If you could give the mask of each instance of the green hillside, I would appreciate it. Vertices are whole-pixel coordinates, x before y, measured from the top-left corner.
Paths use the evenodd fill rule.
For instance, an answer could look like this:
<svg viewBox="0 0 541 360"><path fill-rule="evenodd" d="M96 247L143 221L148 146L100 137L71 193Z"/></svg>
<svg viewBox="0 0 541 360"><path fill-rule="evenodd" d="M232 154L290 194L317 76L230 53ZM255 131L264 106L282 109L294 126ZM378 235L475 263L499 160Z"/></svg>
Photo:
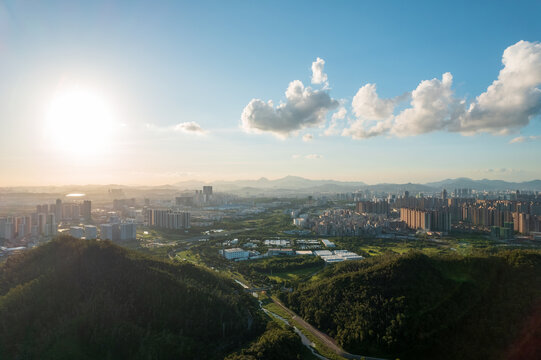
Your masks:
<svg viewBox="0 0 541 360"><path fill-rule="evenodd" d="M411 253L401 256L383 256L355 262L347 262L328 267L316 280L302 284L293 292L281 297L289 306L306 320L332 336L350 353L406 359L532 359L541 357L541 252L513 251L493 255L469 257L430 257L417 253Z"/></svg>
<svg viewBox="0 0 541 360"><path fill-rule="evenodd" d="M265 321L258 309L257 302L231 281L214 273L190 264L175 264L159 261L119 247L108 242L82 241L69 238L63 238L10 258L0 268L0 359L143 359L222 358L262 333L265 328Z"/></svg>

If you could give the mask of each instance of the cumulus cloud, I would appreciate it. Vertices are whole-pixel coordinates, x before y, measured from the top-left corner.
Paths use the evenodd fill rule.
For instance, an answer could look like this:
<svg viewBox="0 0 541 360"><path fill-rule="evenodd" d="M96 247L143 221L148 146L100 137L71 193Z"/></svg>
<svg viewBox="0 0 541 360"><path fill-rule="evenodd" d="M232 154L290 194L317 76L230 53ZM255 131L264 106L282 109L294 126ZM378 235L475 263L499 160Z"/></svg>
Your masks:
<svg viewBox="0 0 541 360"><path fill-rule="evenodd" d="M516 137L510 140L509 144L520 143L529 142L539 140L541 139L541 136L518 136L520 137Z"/></svg>
<svg viewBox="0 0 541 360"><path fill-rule="evenodd" d="M305 134L302 138L302 139L304 142L308 142L312 140L313 140L313 135L311 134Z"/></svg>
<svg viewBox="0 0 541 360"><path fill-rule="evenodd" d="M272 101L265 102L259 99L252 99L244 109L241 116L241 125L244 130L250 132L270 132L281 137L285 137L290 134L304 128L316 126L320 125L325 122L326 116L328 112L334 109L339 105L338 101L330 97L326 90L314 90L309 87L305 87L301 81L295 80L290 83L285 93L287 102L274 106Z"/></svg>
<svg viewBox="0 0 541 360"><path fill-rule="evenodd" d="M187 133L204 134L205 132L201 126L197 123L192 121L190 122L184 122L177 125L174 128L175 131L179 131Z"/></svg>
<svg viewBox="0 0 541 360"><path fill-rule="evenodd" d="M441 80L437 79L427 80L421 82L411 95L411 107L404 110L398 114L395 118L394 124L391 130L394 135L401 136L416 135L444 129L450 125L454 125L461 110L462 102L456 99L451 88L453 79L451 73L444 73Z"/></svg>
<svg viewBox="0 0 541 360"><path fill-rule="evenodd" d="M524 41L520 41L504 50L502 61L504 67L500 72L498 77L469 107L466 113L460 118L459 131L471 133L481 132L502 133L528 125L533 116L541 113L541 91L538 87L541 83L541 44Z"/></svg>
<svg viewBox="0 0 541 360"><path fill-rule="evenodd" d="M326 84L327 82L327 75L328 74L324 73L324 69L325 61L322 59L318 57L312 64L312 78L311 80L312 84Z"/></svg>
<svg viewBox="0 0 541 360"><path fill-rule="evenodd" d="M358 90L352 101L352 109L354 114L359 118L370 120L381 120L390 117L393 113L395 105L395 101L392 99L381 99L376 92L376 84L366 84Z"/></svg>
<svg viewBox="0 0 541 360"><path fill-rule="evenodd" d="M395 115L396 106L404 97L389 99L380 98L377 93L375 84L367 84L360 88L352 102L352 110L356 117L351 126L343 131L343 135L359 139L382 135L409 136L438 131L460 132L465 135L487 132L497 134L505 134L529 124L532 118L541 113L541 51L541 44L524 41L520 41L505 50L502 59L503 67L497 79L485 91L468 104L466 100L457 98L452 90L453 76L449 73L444 73L441 79L423 80L411 94L411 102L409 107ZM525 141L518 138L515 142Z"/></svg>

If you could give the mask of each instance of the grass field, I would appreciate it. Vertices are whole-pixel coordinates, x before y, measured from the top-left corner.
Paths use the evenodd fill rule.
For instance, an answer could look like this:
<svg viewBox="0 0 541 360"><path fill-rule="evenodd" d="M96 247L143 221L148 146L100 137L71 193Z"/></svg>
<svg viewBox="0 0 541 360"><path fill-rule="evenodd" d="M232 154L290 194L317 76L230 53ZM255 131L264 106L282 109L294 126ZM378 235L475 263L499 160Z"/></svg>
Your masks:
<svg viewBox="0 0 541 360"><path fill-rule="evenodd" d="M273 275L267 275L268 278L274 280L278 282L290 281L294 281L303 279L320 270L325 266L320 265L307 268L277 273L273 273Z"/></svg>

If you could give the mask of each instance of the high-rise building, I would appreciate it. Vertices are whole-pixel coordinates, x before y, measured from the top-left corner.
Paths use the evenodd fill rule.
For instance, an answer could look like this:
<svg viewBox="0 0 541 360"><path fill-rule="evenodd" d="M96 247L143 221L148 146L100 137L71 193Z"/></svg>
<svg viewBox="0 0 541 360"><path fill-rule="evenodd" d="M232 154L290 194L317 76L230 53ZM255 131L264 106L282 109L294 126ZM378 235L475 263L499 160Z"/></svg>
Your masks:
<svg viewBox="0 0 541 360"><path fill-rule="evenodd" d="M42 212L37 214L38 218L37 224L38 226L38 231L39 235L47 235L48 231L46 230L47 220L47 216L46 214Z"/></svg>
<svg viewBox="0 0 541 360"><path fill-rule="evenodd" d="M57 226L56 222L55 215L54 213L48 213L46 219L46 228L45 232L47 236L55 236L57 233Z"/></svg>
<svg viewBox="0 0 541 360"><path fill-rule="evenodd" d="M63 219L62 208L62 201L61 199L57 199L56 201L55 208L55 217L58 222L59 222Z"/></svg>
<svg viewBox="0 0 541 360"><path fill-rule="evenodd" d="M16 233L16 223L13 218L1 218L0 221L0 239L5 239L10 240L14 238Z"/></svg>
<svg viewBox="0 0 541 360"><path fill-rule="evenodd" d="M148 209L148 222L150 226L169 229L186 229L190 228L190 213L186 212L174 211L170 209Z"/></svg>
<svg viewBox="0 0 541 360"><path fill-rule="evenodd" d="M103 240L113 240L113 225L111 224L102 224L100 227L100 238Z"/></svg>
<svg viewBox="0 0 541 360"><path fill-rule="evenodd" d="M89 200L84 200L81 209L81 214L84 219L84 220L89 221L91 220L91 201Z"/></svg>
<svg viewBox="0 0 541 360"><path fill-rule="evenodd" d="M401 208L400 211L400 219L405 222L408 227L409 228L414 230L421 229L429 231L436 231L449 232L451 229L451 214L448 209L434 210L421 210L417 209Z"/></svg>
<svg viewBox="0 0 541 360"><path fill-rule="evenodd" d="M90 225L85 225L84 228L85 238L88 240L92 240L97 238L97 230L96 226Z"/></svg>
<svg viewBox="0 0 541 360"><path fill-rule="evenodd" d="M136 238L136 224L134 223L121 223L119 227L119 241L135 240Z"/></svg>

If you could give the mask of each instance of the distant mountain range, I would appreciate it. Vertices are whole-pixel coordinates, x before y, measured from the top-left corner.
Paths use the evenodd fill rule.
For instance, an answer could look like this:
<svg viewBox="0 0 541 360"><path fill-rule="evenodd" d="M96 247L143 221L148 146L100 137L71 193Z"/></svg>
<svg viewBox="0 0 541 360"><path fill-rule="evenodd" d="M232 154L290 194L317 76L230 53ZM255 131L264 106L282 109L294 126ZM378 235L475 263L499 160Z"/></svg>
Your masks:
<svg viewBox="0 0 541 360"><path fill-rule="evenodd" d="M218 181L206 184L208 183L193 181L180 182L173 185L180 187L184 187L188 188L196 185L200 187L204 185L212 185L217 189L229 190L246 188L265 189L311 189L320 187L329 188L340 188L344 187L353 188L365 187L368 185L363 182L347 182L332 180L313 180L295 176L288 176L273 180L264 177L255 180Z"/></svg>
<svg viewBox="0 0 541 360"><path fill-rule="evenodd" d="M208 182L192 180L157 186L140 185L142 186L108 185L79 185L0 188L0 193L41 193L45 194L83 191L88 195L101 194L112 188L121 188L128 192L130 196L139 196L141 192L155 192L167 194L172 192L200 190L204 185L210 185L218 192L228 192L245 196L283 196L304 194L350 192L362 190L368 190L382 192L399 192L408 191L413 194L420 193L432 193L446 189L450 192L456 189L471 189L479 191L518 190L541 191L541 180L534 180L523 182L511 182L500 180L491 180L487 179L475 180L468 178L445 179L440 181L424 183L382 183L370 185L360 181L314 180L296 176L287 176L282 178L271 180L265 177L255 180L216 181Z"/></svg>
<svg viewBox="0 0 541 360"><path fill-rule="evenodd" d="M210 183L206 183L199 181L188 181L176 183L173 186L186 189L199 188L205 185L212 185L218 191L243 191L250 192L260 190L288 191L317 192L343 192L361 190L367 190L387 192L403 191L418 192L429 192L440 191L444 189L450 190L466 188L479 191L512 190L541 190L541 180L535 180L524 182L511 182L500 180L491 180L487 179L477 180L466 178L446 179L441 181L425 183L426 184L412 183L399 184L395 183L385 183L370 185L360 181L314 180L293 176L287 176L282 178L271 180L264 178L254 180L218 181Z"/></svg>

